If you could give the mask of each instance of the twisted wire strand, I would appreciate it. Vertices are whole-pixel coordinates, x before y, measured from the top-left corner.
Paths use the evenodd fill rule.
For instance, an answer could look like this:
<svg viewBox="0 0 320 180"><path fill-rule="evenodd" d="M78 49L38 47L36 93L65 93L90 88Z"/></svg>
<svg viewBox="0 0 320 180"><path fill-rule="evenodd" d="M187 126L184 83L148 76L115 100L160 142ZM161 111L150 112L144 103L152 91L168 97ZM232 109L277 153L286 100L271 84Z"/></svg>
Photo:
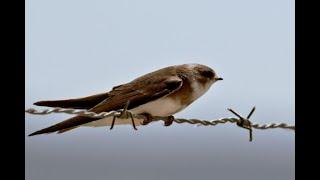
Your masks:
<svg viewBox="0 0 320 180"><path fill-rule="evenodd" d="M26 113L38 115L43 115L55 113L62 113L74 115L78 115L95 118L104 118L116 116L120 116L122 112L114 111L98 113L90 112L86 110L69 109L63 108L54 108L50 109L38 110L31 108L24 111L26 112ZM192 124L196 124L202 126L214 126L219 124L232 123L240 123L241 120L236 118L225 118L214 120L207 120L193 119L175 118L174 121L175 122L179 124L186 123ZM281 128L295 131L295 126L293 125L289 125L285 123L272 123L270 124L251 124L252 128L264 130L267 129ZM167 120L168 118L169 117L164 117L154 116L152 121ZM144 118L144 116L135 114L132 114L134 118ZM128 113L132 113L129 110Z"/></svg>

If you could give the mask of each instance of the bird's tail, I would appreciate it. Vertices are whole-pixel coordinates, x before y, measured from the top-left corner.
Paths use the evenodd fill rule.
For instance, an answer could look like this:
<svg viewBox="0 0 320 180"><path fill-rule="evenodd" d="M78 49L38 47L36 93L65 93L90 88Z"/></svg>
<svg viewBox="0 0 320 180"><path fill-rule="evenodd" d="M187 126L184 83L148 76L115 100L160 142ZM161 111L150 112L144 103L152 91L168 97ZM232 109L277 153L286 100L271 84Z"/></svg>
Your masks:
<svg viewBox="0 0 320 180"><path fill-rule="evenodd" d="M73 129L79 127L79 126L99 119L95 118L93 118L81 116L77 116L72 118L71 118L64 121L51 126L40 130L32 133L28 136L31 136L43 134L56 132L60 133L64 133L65 132Z"/></svg>

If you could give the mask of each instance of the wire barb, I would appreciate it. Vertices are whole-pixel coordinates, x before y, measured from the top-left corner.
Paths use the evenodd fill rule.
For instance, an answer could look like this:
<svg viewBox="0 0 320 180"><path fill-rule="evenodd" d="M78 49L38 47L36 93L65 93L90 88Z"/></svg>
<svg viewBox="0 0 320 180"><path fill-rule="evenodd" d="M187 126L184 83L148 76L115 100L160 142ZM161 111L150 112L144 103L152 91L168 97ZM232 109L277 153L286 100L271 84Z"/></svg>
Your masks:
<svg viewBox="0 0 320 180"><path fill-rule="evenodd" d="M238 117L240 121L236 123L237 125L241 127L249 130L249 141L251 142L253 140L252 129L252 124L249 120L249 119L254 112L255 111L255 107L253 107L249 114L248 113L247 118L244 118L233 110L229 108L228 110Z"/></svg>

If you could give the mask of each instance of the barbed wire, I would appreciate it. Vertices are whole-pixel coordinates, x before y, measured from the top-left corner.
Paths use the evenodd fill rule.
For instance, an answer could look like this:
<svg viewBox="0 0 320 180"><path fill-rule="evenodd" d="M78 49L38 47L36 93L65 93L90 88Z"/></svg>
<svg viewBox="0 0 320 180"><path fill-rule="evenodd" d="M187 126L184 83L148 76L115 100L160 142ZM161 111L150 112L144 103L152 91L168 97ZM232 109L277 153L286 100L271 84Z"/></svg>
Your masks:
<svg viewBox="0 0 320 180"><path fill-rule="evenodd" d="M250 141L252 141L252 128L264 130L269 129L281 128L295 131L295 126L284 123L259 124L250 122L249 119L255 110L255 106L246 118L243 117L231 109L227 109L239 118L224 118L213 120L188 119L180 118L174 118L173 121L179 124L185 123L192 124L196 124L200 126L215 126L219 124L231 123L235 123L239 126L243 128L248 129L250 133ZM109 117L128 118L130 117L135 118L144 119L145 117L144 115L134 114L129 111L125 110L119 111L115 111L96 113L85 110L72 109L60 108L54 108L50 109L38 110L31 108L24 111L27 113L37 115L43 115L55 113L62 113L74 115L78 115L87 117L96 118L100 118L100 119ZM170 118L168 117L152 116L151 121L166 121Z"/></svg>
<svg viewBox="0 0 320 180"><path fill-rule="evenodd" d="M117 111L114 111L98 113L91 112L84 110L73 109L61 108L54 108L50 109L38 110L31 108L24 111L30 114L40 115L44 115L54 113L63 113L73 115L77 115L89 117L94 118L104 118L116 116L120 116L121 112ZM205 126L214 126L218 124L223 124L228 122L231 123L240 123L240 118L223 118L215 120L208 120L192 119L176 118L175 117L174 122L181 124L181 123L198 124ZM274 123L270 124L252 124L251 126L256 129L269 129L280 128L284 129L295 130L295 126L293 125L289 125L285 123ZM169 118L167 117L153 116L152 121L166 120ZM144 115L132 114L134 118L144 118Z"/></svg>

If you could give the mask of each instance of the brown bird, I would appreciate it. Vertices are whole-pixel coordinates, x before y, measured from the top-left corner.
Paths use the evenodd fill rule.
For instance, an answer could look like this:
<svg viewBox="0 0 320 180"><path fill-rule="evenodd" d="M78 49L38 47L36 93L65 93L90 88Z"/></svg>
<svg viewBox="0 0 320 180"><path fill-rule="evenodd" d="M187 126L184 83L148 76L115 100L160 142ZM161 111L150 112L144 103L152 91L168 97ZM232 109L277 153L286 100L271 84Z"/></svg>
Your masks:
<svg viewBox="0 0 320 180"><path fill-rule="evenodd" d="M126 109L135 114L143 115L146 117L142 124L148 124L151 120L151 116L172 117L165 122L165 126L171 125L173 120L173 115L185 108L205 93L210 88L213 83L223 79L218 77L214 70L204 65L198 64L184 64L182 65L170 66L144 75L128 83L113 87L112 91L86 97L75 99L44 101L35 102L34 105L42 106L68 108L81 109L86 109L89 111L97 113L112 111L116 111L122 109L127 105ZM81 116L76 116L44 129L35 132L29 135L30 136L47 133L51 133L55 132L62 133L100 119ZM135 129L134 121L132 122ZM112 125L113 128L114 121Z"/></svg>

